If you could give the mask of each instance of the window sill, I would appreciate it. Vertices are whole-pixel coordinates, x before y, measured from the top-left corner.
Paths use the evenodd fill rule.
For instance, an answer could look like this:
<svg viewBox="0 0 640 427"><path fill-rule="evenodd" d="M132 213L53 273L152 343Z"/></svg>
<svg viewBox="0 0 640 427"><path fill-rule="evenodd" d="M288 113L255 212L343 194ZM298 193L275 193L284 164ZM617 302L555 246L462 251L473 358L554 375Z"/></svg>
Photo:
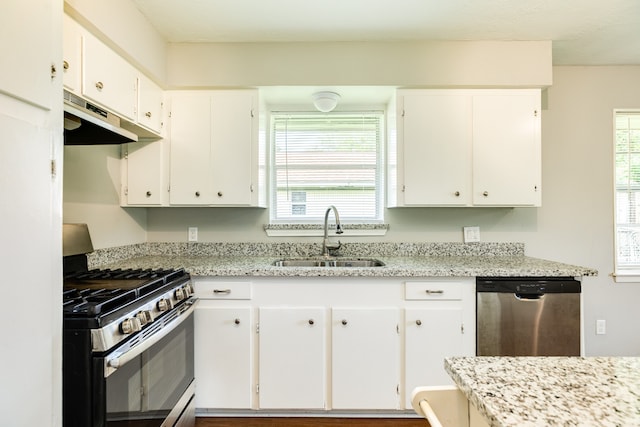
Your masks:
<svg viewBox="0 0 640 427"><path fill-rule="evenodd" d="M613 278L616 283L640 283L640 270L622 270L613 273Z"/></svg>
<svg viewBox="0 0 640 427"><path fill-rule="evenodd" d="M324 231L322 224L266 224L264 227L265 233L270 237L295 236L323 236ZM349 236L384 236L389 228L388 224L342 224L343 232L340 236L348 237ZM331 236L335 235L335 226L331 225L329 229Z"/></svg>

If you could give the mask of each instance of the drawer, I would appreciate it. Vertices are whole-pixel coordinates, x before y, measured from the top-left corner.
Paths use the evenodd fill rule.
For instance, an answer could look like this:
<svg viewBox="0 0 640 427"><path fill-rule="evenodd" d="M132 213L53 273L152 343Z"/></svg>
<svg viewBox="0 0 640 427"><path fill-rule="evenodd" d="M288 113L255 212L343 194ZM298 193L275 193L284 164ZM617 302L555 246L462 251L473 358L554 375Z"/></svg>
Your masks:
<svg viewBox="0 0 640 427"><path fill-rule="evenodd" d="M224 299L233 300L250 300L252 296L252 282L233 282L217 281L199 280L194 282L195 293L196 297L203 299L216 299L220 300Z"/></svg>
<svg viewBox="0 0 640 427"><path fill-rule="evenodd" d="M421 281L419 282L405 282L405 300L462 300L462 283L446 281Z"/></svg>

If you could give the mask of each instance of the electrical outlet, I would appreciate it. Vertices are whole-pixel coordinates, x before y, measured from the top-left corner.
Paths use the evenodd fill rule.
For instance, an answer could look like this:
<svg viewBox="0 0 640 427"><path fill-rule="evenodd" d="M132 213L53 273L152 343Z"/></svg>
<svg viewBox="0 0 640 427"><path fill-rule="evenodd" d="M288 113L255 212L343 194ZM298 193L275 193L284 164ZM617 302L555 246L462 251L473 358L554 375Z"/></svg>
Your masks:
<svg viewBox="0 0 640 427"><path fill-rule="evenodd" d="M596 334L601 335L606 334L606 320L600 319L598 320L596 320Z"/></svg>
<svg viewBox="0 0 640 427"><path fill-rule="evenodd" d="M194 242L198 241L198 228L196 227L189 227L188 230L188 241L190 242Z"/></svg>
<svg viewBox="0 0 640 427"><path fill-rule="evenodd" d="M480 231L479 227L475 226L476 227L463 227L464 241L464 243L480 242Z"/></svg>

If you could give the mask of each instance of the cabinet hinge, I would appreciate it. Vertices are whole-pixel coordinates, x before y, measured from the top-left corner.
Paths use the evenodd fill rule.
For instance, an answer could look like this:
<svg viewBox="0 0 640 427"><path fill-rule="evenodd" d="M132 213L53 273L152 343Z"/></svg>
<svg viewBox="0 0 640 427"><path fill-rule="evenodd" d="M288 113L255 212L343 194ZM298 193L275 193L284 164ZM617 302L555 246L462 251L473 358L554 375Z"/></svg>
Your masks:
<svg viewBox="0 0 640 427"><path fill-rule="evenodd" d="M259 394L259 390L260 390L259 384L256 384L256 394Z"/></svg>
<svg viewBox="0 0 640 427"><path fill-rule="evenodd" d="M55 64L56 63L52 63L50 67L50 76L53 81L57 75L57 68Z"/></svg>
<svg viewBox="0 0 640 427"><path fill-rule="evenodd" d="M400 333L400 329L398 323L396 326L396 331L399 336Z"/></svg>
<svg viewBox="0 0 640 427"><path fill-rule="evenodd" d="M402 185L402 192L405 192L405 185Z"/></svg>
<svg viewBox="0 0 640 427"><path fill-rule="evenodd" d="M260 327L259 323L256 323L256 332L258 335L260 331Z"/></svg>
<svg viewBox="0 0 640 427"><path fill-rule="evenodd" d="M396 390L396 394L399 395L400 393L399 383L398 385L397 383Z"/></svg>
<svg viewBox="0 0 640 427"><path fill-rule="evenodd" d="M538 117L538 111L536 110L534 110L534 117Z"/></svg>
<svg viewBox="0 0 640 427"><path fill-rule="evenodd" d="M460 327L461 331L461 334L464 334L464 324L461 324L461 329Z"/></svg>
<svg viewBox="0 0 640 427"><path fill-rule="evenodd" d="M250 117L252 117L253 119L254 115L254 111L252 108L250 111Z"/></svg>
<svg viewBox="0 0 640 427"><path fill-rule="evenodd" d="M401 115L403 118L405 115L405 111L403 108Z"/></svg>
<svg viewBox="0 0 640 427"><path fill-rule="evenodd" d="M127 196L128 196L128 187L124 187L124 195Z"/></svg>
<svg viewBox="0 0 640 427"><path fill-rule="evenodd" d="M250 192L254 192L254 185L252 184L250 184Z"/></svg>
<svg viewBox="0 0 640 427"><path fill-rule="evenodd" d="M50 169L51 177L54 178L56 177L57 169L55 158L50 161Z"/></svg>

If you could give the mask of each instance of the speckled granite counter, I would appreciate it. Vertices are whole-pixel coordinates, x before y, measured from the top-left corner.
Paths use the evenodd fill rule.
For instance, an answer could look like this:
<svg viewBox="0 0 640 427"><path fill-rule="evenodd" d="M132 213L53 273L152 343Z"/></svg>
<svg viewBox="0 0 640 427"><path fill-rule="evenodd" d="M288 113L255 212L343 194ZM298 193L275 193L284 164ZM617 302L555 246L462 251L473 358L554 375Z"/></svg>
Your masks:
<svg viewBox="0 0 640 427"><path fill-rule="evenodd" d="M276 267L271 264L278 259L307 257L320 252L319 245L312 244L214 243L150 243L97 251L89 256L90 267L113 268L183 268L195 276L282 276L397 277L457 276L462 277L487 276L590 276L597 275L597 270L524 256L524 245L520 243L489 243L471 244L449 243L400 244L385 243L371 244L345 244L339 253L343 257L355 257L374 258L386 263L383 267L354 268L300 267Z"/></svg>
<svg viewBox="0 0 640 427"><path fill-rule="evenodd" d="M461 357L445 359L445 368L457 385L492 427L558 426L640 426L640 358L570 357Z"/></svg>

